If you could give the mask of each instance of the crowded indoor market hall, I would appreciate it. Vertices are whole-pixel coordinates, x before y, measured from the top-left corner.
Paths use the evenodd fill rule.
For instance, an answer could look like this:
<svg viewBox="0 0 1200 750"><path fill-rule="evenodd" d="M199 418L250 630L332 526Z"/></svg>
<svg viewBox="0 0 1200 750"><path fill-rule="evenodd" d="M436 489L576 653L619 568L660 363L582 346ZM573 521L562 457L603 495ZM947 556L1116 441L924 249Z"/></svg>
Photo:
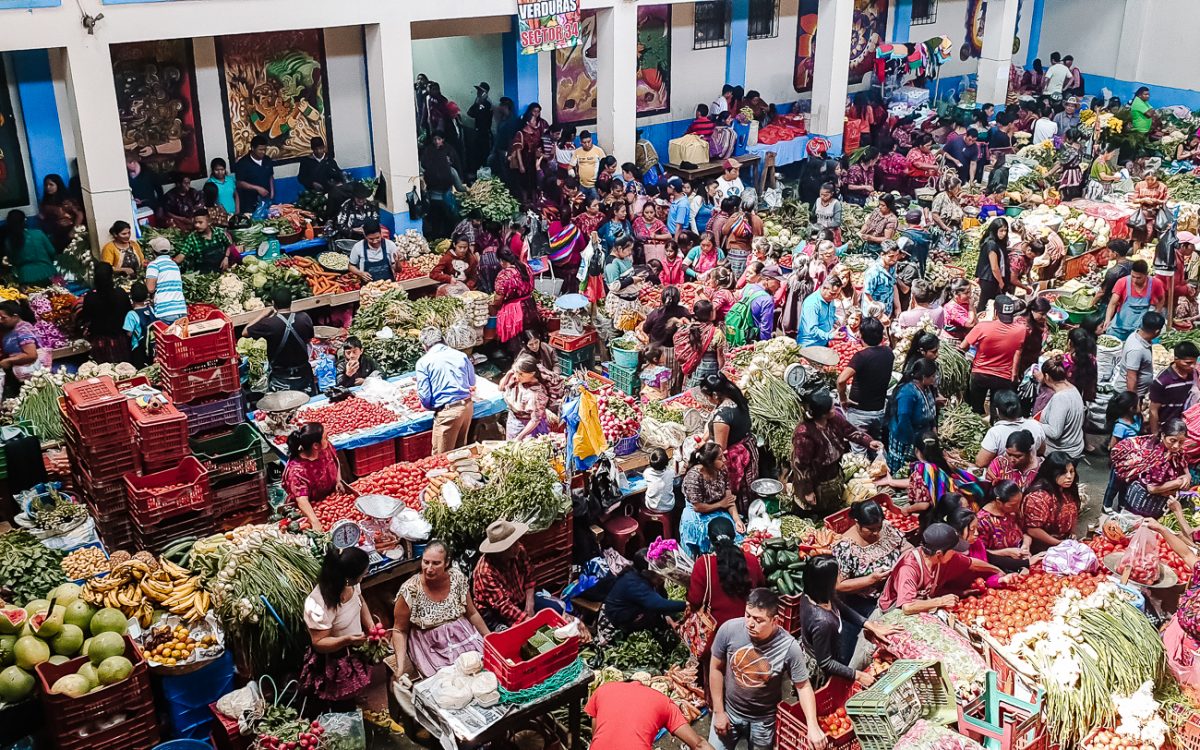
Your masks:
<svg viewBox="0 0 1200 750"><path fill-rule="evenodd" d="M1194 0L468 0L439 3L297 0L0 0L0 750L834 750L1200 750L1200 29Z"/></svg>

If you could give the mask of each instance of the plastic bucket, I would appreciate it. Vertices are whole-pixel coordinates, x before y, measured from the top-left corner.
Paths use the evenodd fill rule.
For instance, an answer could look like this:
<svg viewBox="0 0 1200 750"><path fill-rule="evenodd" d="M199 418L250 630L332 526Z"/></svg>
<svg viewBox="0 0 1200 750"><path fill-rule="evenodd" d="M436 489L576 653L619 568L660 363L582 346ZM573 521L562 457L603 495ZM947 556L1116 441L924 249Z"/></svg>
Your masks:
<svg viewBox="0 0 1200 750"><path fill-rule="evenodd" d="M636 370L639 363L639 354L638 350L623 349L611 345L610 349L612 356L612 361L617 365L621 367Z"/></svg>
<svg viewBox="0 0 1200 750"><path fill-rule="evenodd" d="M193 739L176 739L155 746L154 750L212 750L213 746L209 742Z"/></svg>

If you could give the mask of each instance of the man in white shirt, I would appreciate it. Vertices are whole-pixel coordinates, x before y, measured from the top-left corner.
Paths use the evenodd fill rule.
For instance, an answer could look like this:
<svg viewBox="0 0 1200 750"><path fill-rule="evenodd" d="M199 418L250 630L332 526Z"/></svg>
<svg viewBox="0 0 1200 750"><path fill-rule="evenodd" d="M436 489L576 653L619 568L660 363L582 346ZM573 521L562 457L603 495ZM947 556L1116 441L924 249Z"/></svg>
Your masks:
<svg viewBox="0 0 1200 750"><path fill-rule="evenodd" d="M718 179L718 203L726 198L739 196L745 188L740 178L740 164L736 159L728 158L723 163L724 172Z"/></svg>
<svg viewBox="0 0 1200 750"><path fill-rule="evenodd" d="M1049 96L1056 98L1061 98L1067 83L1071 78L1071 71L1058 57L1056 52L1052 58L1052 66L1046 71L1045 78L1044 93Z"/></svg>
<svg viewBox="0 0 1200 750"><path fill-rule="evenodd" d="M1048 140L1053 139L1058 132L1058 128L1055 122L1048 116L1047 111L1039 106L1036 109L1040 117L1035 121L1032 132L1032 145L1036 145Z"/></svg>
<svg viewBox="0 0 1200 750"><path fill-rule="evenodd" d="M350 271L360 277L366 282L395 279L395 269L399 266L398 249L393 241L383 238L380 225L377 220L369 219L363 224L364 238L356 243L351 250L349 256Z"/></svg>
<svg viewBox="0 0 1200 750"><path fill-rule="evenodd" d="M729 84L725 84L722 89L721 96L714 100L710 106L710 116L714 118L718 115L729 111L729 101L733 95L733 86Z"/></svg>

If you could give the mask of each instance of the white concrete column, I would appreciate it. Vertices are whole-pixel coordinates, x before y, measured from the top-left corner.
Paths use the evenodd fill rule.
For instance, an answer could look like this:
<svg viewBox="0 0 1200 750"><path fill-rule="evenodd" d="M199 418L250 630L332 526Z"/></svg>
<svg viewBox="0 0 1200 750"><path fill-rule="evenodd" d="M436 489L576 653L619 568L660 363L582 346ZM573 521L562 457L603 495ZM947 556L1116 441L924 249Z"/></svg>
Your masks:
<svg viewBox="0 0 1200 750"><path fill-rule="evenodd" d="M633 160L635 154L636 128L637 6L633 3L623 2L597 12L597 130L601 143L607 154L615 156L619 163Z"/></svg>
<svg viewBox="0 0 1200 750"><path fill-rule="evenodd" d="M1116 50L1115 77L1119 80L1141 82L1140 64L1146 44L1152 44L1147 38L1147 33L1152 24L1160 19L1152 15L1152 3L1135 0L1129 0L1125 3L1119 44Z"/></svg>
<svg viewBox="0 0 1200 750"><path fill-rule="evenodd" d="M989 0L987 11L987 21L978 75L977 100L981 103L1005 104L1007 98L1009 77L1012 60L1013 40L1016 34L1019 0Z"/></svg>
<svg viewBox="0 0 1200 750"><path fill-rule="evenodd" d="M365 38L374 160L377 171L386 178L388 190L388 210L396 215L398 231L408 225L406 195L419 181L420 173L415 110L411 23L406 20L393 20L365 26Z"/></svg>
<svg viewBox="0 0 1200 750"><path fill-rule="evenodd" d="M108 228L117 220L133 222L134 218L112 71L112 64L108 44L94 36L81 36L65 48L51 51L52 56L61 54L65 72L67 95L73 117L72 125L77 152L81 185L91 244L94 251L106 242Z"/></svg>
<svg viewBox="0 0 1200 750"><path fill-rule="evenodd" d="M813 84L811 121L808 128L810 133L827 138L832 142L831 154L841 154L847 101L850 52L855 5L854 0L819 0Z"/></svg>

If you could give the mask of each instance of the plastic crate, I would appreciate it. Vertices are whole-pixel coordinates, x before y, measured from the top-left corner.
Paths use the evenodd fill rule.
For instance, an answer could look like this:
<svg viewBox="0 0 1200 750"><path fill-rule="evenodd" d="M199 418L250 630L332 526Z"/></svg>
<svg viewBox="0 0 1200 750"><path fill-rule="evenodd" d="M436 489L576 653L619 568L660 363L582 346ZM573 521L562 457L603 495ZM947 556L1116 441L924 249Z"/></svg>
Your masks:
<svg viewBox="0 0 1200 750"><path fill-rule="evenodd" d="M104 520L95 517L97 532L104 544L107 550L130 549L133 543L132 521L126 516Z"/></svg>
<svg viewBox="0 0 1200 750"><path fill-rule="evenodd" d="M780 595L779 600L779 607L776 619L778 625L793 635L797 635L800 631L802 625L801 616L801 595Z"/></svg>
<svg viewBox="0 0 1200 750"><path fill-rule="evenodd" d="M370 445L349 450L349 461L351 469L355 476L360 478L396 463L397 457L397 447L395 439L389 439Z"/></svg>
<svg viewBox="0 0 1200 750"><path fill-rule="evenodd" d="M144 455L159 455L170 452L177 456L185 453L188 446L187 417L172 404L168 403L155 410L148 410L135 399L127 399L127 406L134 435Z"/></svg>
<svg viewBox="0 0 1200 750"><path fill-rule="evenodd" d="M808 750L812 747L807 738L807 720L803 710L798 702L780 702L777 708L776 725L777 750ZM848 700L857 690L855 683L841 678L833 677L822 687L815 691L816 707L819 718L829 716L845 706ZM829 743L831 747L843 747L853 744L856 738L854 731L850 730L838 735L829 735Z"/></svg>
<svg viewBox="0 0 1200 750"><path fill-rule="evenodd" d="M226 481L243 481L247 475L261 474L264 468L264 456L262 444L258 432L247 423L237 425L230 433L189 440L191 452L205 467L209 473L210 483L214 488Z"/></svg>
<svg viewBox="0 0 1200 750"><path fill-rule="evenodd" d="M207 510L211 508L211 494L207 470L195 457L187 456L172 469L147 475L127 474L125 476L130 511L136 523L153 524L173 515L193 510Z"/></svg>
<svg viewBox="0 0 1200 750"><path fill-rule="evenodd" d="M1176 750L1200 750L1200 711L1175 704L1164 718L1174 731L1173 739Z"/></svg>
<svg viewBox="0 0 1200 750"><path fill-rule="evenodd" d="M166 368L179 369L209 361L235 359L236 354L232 323L221 311L210 311L204 315L189 319L189 335L185 337L176 332L170 331L170 327L160 322L154 322L152 326L155 336L155 360ZM206 329L209 321L221 321L221 325L201 333L192 333L193 328Z"/></svg>
<svg viewBox="0 0 1200 750"><path fill-rule="evenodd" d="M151 525L140 525L136 518L132 520L131 527L132 543L135 549L143 549L157 554L174 542L184 537L206 536L215 532L215 519L210 509L195 511L172 517L160 523Z"/></svg>
<svg viewBox="0 0 1200 750"><path fill-rule="evenodd" d="M639 396L642 384L641 380L636 369L623 366L613 362L605 362L603 366L605 375L611 379L617 389L626 394L635 398Z"/></svg>
<svg viewBox="0 0 1200 750"><path fill-rule="evenodd" d="M557 360L560 372L566 377L577 371L590 369L594 361L594 345L589 345L581 349L568 352L557 349Z"/></svg>
<svg viewBox="0 0 1200 750"><path fill-rule="evenodd" d="M397 438L396 462L414 462L431 456L433 445L432 430Z"/></svg>
<svg viewBox="0 0 1200 750"><path fill-rule="evenodd" d="M567 622L554 610L541 610L532 617L505 631L492 633L484 637L483 666L497 676L500 686L510 691L518 691L539 684L569 665L579 656L579 638L570 638L558 646L529 660L522 660L520 650L532 634L544 625L554 629L564 626Z"/></svg>
<svg viewBox="0 0 1200 750"><path fill-rule="evenodd" d="M77 426L81 435L87 437L111 436L114 426L119 423L129 424L125 408L126 397L117 388L113 378L106 376L68 383L63 386L63 400L65 411L73 420Z"/></svg>
<svg viewBox="0 0 1200 750"><path fill-rule="evenodd" d="M571 546L573 541L573 516L569 514L553 523L546 529L542 531L529 533L525 538L524 545L529 554L531 562L536 562L543 558L555 557L558 551Z"/></svg>
<svg viewBox="0 0 1200 750"><path fill-rule="evenodd" d="M220 428L235 426L244 422L245 418L242 394L238 392L227 396L219 397L199 403L177 404L177 408L188 416L188 433L192 437Z"/></svg>
<svg viewBox="0 0 1200 750"><path fill-rule="evenodd" d="M530 568L531 579L537 588L546 590L556 595L566 586L570 579L571 561L570 553L557 555L554 559L549 558L537 563L531 563Z"/></svg>
<svg viewBox="0 0 1200 750"><path fill-rule="evenodd" d="M855 695L847 702L846 710L863 750L891 750L918 719L932 720L947 713L953 714L954 701L947 687L940 662L923 660L899 660L894 663L871 688Z"/></svg>
<svg viewBox="0 0 1200 750"><path fill-rule="evenodd" d="M61 664L42 663L34 669L48 725L57 733L73 732L90 729L96 731L126 716L132 718L155 713L148 666L139 648L129 636L125 636L125 655L135 667L127 679L99 690L76 697L51 693L51 688L59 678L76 672L87 661L87 657L78 657Z"/></svg>
<svg viewBox="0 0 1200 750"><path fill-rule="evenodd" d="M152 711L147 715L129 719L111 725L104 721L105 728L97 731L66 733L60 732L57 727L51 730L53 746L56 750L153 750L159 747L160 735L156 717Z"/></svg>
<svg viewBox="0 0 1200 750"><path fill-rule="evenodd" d="M640 437L636 435L632 436L620 438L615 443L614 451L616 456L621 457L630 455L637 451L639 445Z"/></svg>
<svg viewBox="0 0 1200 750"><path fill-rule="evenodd" d="M958 705L958 733L995 750L1048 750L1049 744L1041 714L1042 700L1040 691L1036 703L1027 702L1008 694L1000 688L998 675L993 671L989 671L986 677L984 691L972 701Z"/></svg>
<svg viewBox="0 0 1200 750"><path fill-rule="evenodd" d="M826 517L823 526L836 534L843 534L853 526L854 522L851 517L849 508L845 508ZM899 514L899 509L888 495L882 494L869 498L876 500L884 510ZM906 535L910 530L901 533Z"/></svg>
<svg viewBox="0 0 1200 750"><path fill-rule="evenodd" d="M176 403L185 404L212 397L234 393L240 391L239 361L230 359L215 366L181 370L174 370L164 366L162 370L162 380L164 389Z"/></svg>
<svg viewBox="0 0 1200 750"><path fill-rule="evenodd" d="M597 331L593 330L578 336L565 336L558 332L551 334L549 342L552 347L562 352L572 352L595 344L600 340Z"/></svg>
<svg viewBox="0 0 1200 750"><path fill-rule="evenodd" d="M246 476L238 483L229 483L223 486L212 490L212 514L219 518L247 511L267 508L267 495L266 480L262 474Z"/></svg>

